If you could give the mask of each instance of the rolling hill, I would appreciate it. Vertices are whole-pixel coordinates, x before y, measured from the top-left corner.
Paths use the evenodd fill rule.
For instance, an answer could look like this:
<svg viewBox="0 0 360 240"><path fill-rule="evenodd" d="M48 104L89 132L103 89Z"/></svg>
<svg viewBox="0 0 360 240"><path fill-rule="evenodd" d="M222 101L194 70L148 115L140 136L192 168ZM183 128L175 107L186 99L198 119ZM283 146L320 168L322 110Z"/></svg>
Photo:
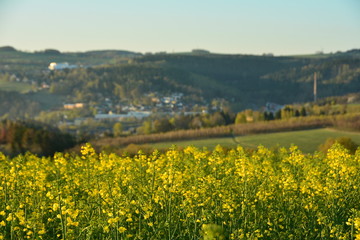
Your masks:
<svg viewBox="0 0 360 240"><path fill-rule="evenodd" d="M184 93L185 98L188 102L208 104L215 99L225 99L235 111L250 108L259 108L267 102L275 102L281 104L290 104L296 102L307 102L313 100L313 76L316 71L318 78L318 97L337 96L360 91L360 50L354 50L332 54L311 55L303 56L267 56L214 54L206 52L177 53L171 54L143 54L126 51L111 50L69 53L64 53L51 49L32 53L19 51L11 47L1 47L0 52L0 81L14 83L13 89L17 89L16 85L23 84L19 89L24 89L24 82L39 87L45 83L50 88L41 90L49 97L53 94L69 102L73 101L94 102L109 98L117 102L125 101L137 104L145 103L149 101L148 95L155 92L164 95L176 92ZM65 62L76 65L76 69L66 69L58 71L49 71L47 68L50 62ZM27 93L20 93L26 98Z"/></svg>

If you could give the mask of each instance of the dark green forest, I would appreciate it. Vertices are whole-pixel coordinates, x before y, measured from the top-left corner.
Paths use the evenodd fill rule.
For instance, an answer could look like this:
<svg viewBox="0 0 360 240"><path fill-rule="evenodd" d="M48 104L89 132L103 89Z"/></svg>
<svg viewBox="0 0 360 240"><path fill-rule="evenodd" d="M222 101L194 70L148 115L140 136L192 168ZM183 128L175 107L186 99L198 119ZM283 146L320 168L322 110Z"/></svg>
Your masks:
<svg viewBox="0 0 360 240"><path fill-rule="evenodd" d="M263 106L267 101L274 102L281 104L288 104L298 102L305 102L313 100L313 78L315 71L318 76L318 93L319 97L337 96L359 91L360 85L360 50L355 50L344 53L331 54L317 57L287 57L232 55L217 55L213 54L203 55L158 55L146 56L137 60L141 62L151 62L161 64L165 67L180 69L193 74L194 78L188 83L200 89L203 89L204 95L209 98L220 96L234 102L236 107L247 108L254 106Z"/></svg>
<svg viewBox="0 0 360 240"><path fill-rule="evenodd" d="M52 155L56 152L60 152L73 147L76 143L75 139L71 135L63 133L58 129L52 126L48 126L41 123L32 122L14 121L5 120L0 122L0 148L1 152L11 155L23 154L29 151L36 154L48 156Z"/></svg>

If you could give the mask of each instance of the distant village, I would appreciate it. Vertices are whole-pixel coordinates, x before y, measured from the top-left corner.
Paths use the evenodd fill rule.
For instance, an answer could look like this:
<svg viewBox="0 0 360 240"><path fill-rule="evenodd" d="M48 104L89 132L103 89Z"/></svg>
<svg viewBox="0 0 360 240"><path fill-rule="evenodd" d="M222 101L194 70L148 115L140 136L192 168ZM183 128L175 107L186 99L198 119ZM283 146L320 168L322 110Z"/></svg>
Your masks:
<svg viewBox="0 0 360 240"><path fill-rule="evenodd" d="M183 102L184 93L173 93L167 96L161 96L157 93L151 93L150 101L148 105L121 104L112 100L109 98L105 98L104 102L103 102L91 107L96 110L93 119L97 121L126 121L130 119L138 120L140 121L154 114L158 116L172 116L180 113L187 115L203 114L208 112L208 105L201 105L187 104ZM80 109L86 107L86 103L67 103L63 105L63 109L69 110L76 109ZM75 119L73 124L81 124L81 119ZM197 108L197 111L193 110Z"/></svg>
<svg viewBox="0 0 360 240"><path fill-rule="evenodd" d="M200 106L192 104L185 104L183 100L184 94L182 93L173 93L169 95L161 95L155 92L153 93L149 93L148 96L151 100L147 105L121 104L109 98L105 98L104 102L92 107L96 110L96 114L94 115L93 119L97 121L124 121L130 119L139 120L139 121L150 116L154 113L158 116L166 116L178 114L180 112L185 115L202 114L208 112L207 104ZM66 62L62 63L51 62L47 68L51 71L77 68L82 66L72 65ZM86 103L65 103L63 106L64 110L79 109L86 107ZM78 118L73 121L67 121L67 125L80 125L87 118ZM49 88L48 84L43 83L41 87L42 89ZM197 111L193 111L195 107Z"/></svg>
<svg viewBox="0 0 360 240"><path fill-rule="evenodd" d="M63 113L64 115L57 125L62 125L70 128L72 127L76 128L85 124L86 125L89 121L98 122L107 122L109 124L117 122L129 122L136 123L135 128L141 125L144 119L151 117L170 117L178 114L191 115L205 114L211 112L222 111L222 104L215 105L207 102L204 102L200 104L191 103L184 101L185 96L184 93L179 92L166 95L155 92L150 92L145 97L150 100L144 104L134 104L130 102L112 98L106 96L101 100L95 104L93 103L75 102L71 102L63 103L62 108L57 110L73 110L92 109L92 115L73 117L68 117L66 112ZM52 71L77 68L84 66L73 65L66 62L61 63L51 62L48 67L48 71ZM273 115L285 106L274 103L267 103L262 110L265 112L274 114ZM41 83L37 83L33 82L34 87L39 90L46 90L50 88L49 84L45 82ZM11 76L11 81L31 83L30 79L20 79L15 75ZM226 101L223 99L216 99L220 103Z"/></svg>

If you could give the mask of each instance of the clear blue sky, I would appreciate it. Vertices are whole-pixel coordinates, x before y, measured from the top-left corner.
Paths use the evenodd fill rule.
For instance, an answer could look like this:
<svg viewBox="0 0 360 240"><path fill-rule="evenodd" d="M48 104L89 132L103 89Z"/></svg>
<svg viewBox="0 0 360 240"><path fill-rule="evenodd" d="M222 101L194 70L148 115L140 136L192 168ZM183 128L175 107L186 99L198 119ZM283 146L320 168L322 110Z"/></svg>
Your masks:
<svg viewBox="0 0 360 240"><path fill-rule="evenodd" d="M279 55L314 53L318 51L330 52L343 51L355 48L360 48L360 0L172 0L61 0L57 1L49 0L0 0L0 46L10 45L20 50L30 51L43 50L47 48L53 48L62 51L79 51L109 49L118 49L142 52L156 52L160 51L175 52L191 51L196 48L206 49L218 53L230 53L253 54L272 53Z"/></svg>

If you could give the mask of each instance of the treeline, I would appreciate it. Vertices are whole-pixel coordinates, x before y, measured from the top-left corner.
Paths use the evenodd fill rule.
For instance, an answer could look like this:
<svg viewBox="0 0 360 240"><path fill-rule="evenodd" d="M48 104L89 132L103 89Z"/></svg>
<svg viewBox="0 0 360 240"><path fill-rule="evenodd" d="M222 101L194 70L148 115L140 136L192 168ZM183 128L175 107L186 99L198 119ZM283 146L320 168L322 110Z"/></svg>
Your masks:
<svg viewBox="0 0 360 240"><path fill-rule="evenodd" d="M317 116L322 116L339 115L354 112L353 108L348 109L348 104L338 104L335 102L330 103L324 101L323 103L315 104L314 103L302 104L287 105L283 107L277 111L273 112L263 111L258 111L250 109L245 110L237 113L235 120L235 124L247 123L263 121L277 120L284 119L288 119L296 117ZM360 109L359 107L355 109Z"/></svg>
<svg viewBox="0 0 360 240"><path fill-rule="evenodd" d="M210 128L235 124L243 124L261 122L275 120L285 120L298 117L338 115L355 112L359 112L360 108L355 105L348 105L344 103L344 97L330 97L332 98L322 99L317 104L313 103L287 105L274 112L270 112L265 109L257 110L247 109L234 114L227 106L221 111L203 114L190 115L180 114L173 117L152 118L143 122L142 126L137 129L137 134L145 134L162 133L172 131L194 129ZM360 94L353 94L351 97L359 100Z"/></svg>
<svg viewBox="0 0 360 240"><path fill-rule="evenodd" d="M41 155L47 156L52 155L56 152L60 152L73 147L76 143L75 139L71 135L62 133L58 129L51 127L37 124L39 123L32 122L14 121L4 120L0 122L0 147L2 151L10 155L22 154L28 151L36 154Z"/></svg>
<svg viewBox="0 0 360 240"><path fill-rule="evenodd" d="M180 114L173 117L166 117L151 119L149 119L143 122L142 126L137 129L137 132L141 134L145 134L160 133L172 131L192 129L210 128L232 124L234 124L235 114L228 110L216 112L209 114L200 114L190 115Z"/></svg>

